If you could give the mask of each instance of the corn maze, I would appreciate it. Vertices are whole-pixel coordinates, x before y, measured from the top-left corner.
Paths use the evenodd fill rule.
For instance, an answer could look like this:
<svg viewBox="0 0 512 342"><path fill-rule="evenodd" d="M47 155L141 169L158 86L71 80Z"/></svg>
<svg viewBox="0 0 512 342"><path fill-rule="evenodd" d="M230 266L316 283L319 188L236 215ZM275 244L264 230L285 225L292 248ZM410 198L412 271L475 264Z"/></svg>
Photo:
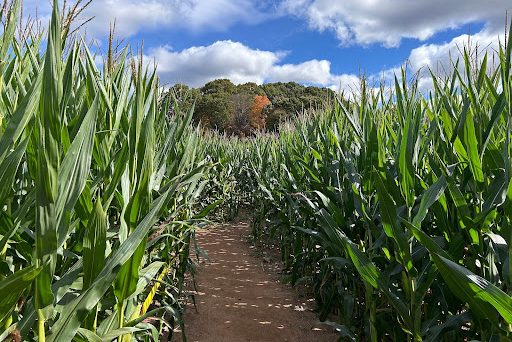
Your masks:
<svg viewBox="0 0 512 342"><path fill-rule="evenodd" d="M195 227L207 217L231 219L243 205L253 208L253 234L257 239L274 241L279 248L289 283L308 285L315 297L319 318L336 327L342 341L505 341L512 338L512 145L512 80L511 69L512 29L496 53L493 63L489 54L475 60L469 50L462 50L450 75L431 75L433 88L427 95L418 90L418 83L403 72L392 87L371 88L363 79L358 93L340 95L336 103L313 114L301 115L281 128L280 132L242 139L204 132L191 124L193 112L181 113L178 103L162 90L155 70L125 49L109 52L100 68L84 40L69 30L73 12L61 14L55 0L51 22L45 34L22 32L18 26L21 4L16 0L2 7L3 28L0 47L0 341L134 341L159 340L164 330L187 326L180 317L184 278L191 268L190 249L194 247Z"/></svg>

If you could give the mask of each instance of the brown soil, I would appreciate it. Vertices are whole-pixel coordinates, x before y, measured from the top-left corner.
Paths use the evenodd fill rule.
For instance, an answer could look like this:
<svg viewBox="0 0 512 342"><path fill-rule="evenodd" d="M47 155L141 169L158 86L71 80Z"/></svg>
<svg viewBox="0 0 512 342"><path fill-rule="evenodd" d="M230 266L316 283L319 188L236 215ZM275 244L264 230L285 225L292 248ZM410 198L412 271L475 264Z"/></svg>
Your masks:
<svg viewBox="0 0 512 342"><path fill-rule="evenodd" d="M284 341L336 341L338 336L331 328L319 322L315 314L311 312L312 300L308 300L291 287L280 282L275 268L280 268L272 256L259 256L256 248L247 242L250 231L249 225L243 221L229 224L217 225L209 229L198 232L197 237L199 246L208 253L208 259L202 258L196 274L197 292L192 292L196 302L197 312L192 303L188 304L184 315L185 329L188 341L195 342ZM173 341L181 341L181 332L177 331L174 335Z"/></svg>

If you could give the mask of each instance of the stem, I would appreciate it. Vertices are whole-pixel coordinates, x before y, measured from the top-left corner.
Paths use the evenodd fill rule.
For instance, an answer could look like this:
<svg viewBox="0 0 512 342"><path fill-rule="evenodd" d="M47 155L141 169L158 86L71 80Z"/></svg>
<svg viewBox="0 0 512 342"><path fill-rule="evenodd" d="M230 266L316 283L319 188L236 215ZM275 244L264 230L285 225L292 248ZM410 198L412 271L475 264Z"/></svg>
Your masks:
<svg viewBox="0 0 512 342"><path fill-rule="evenodd" d="M42 309L38 309L37 311L38 317L38 341L41 342L45 342L45 319L44 314Z"/></svg>
<svg viewBox="0 0 512 342"><path fill-rule="evenodd" d="M377 342L378 340L378 334L376 326L376 304L374 300L373 299L373 288L368 284L366 284L366 304L369 311L370 333L370 341L373 342Z"/></svg>
<svg viewBox="0 0 512 342"><path fill-rule="evenodd" d="M8 329L11 325L13 321L12 315L10 316L5 320L4 325L4 331Z"/></svg>
<svg viewBox="0 0 512 342"><path fill-rule="evenodd" d="M120 302L117 304L118 308L118 312L119 318L118 320L119 324L119 328L123 328L124 322L124 307L123 302ZM122 342L123 341L123 337L124 335L118 337L118 342Z"/></svg>
<svg viewBox="0 0 512 342"><path fill-rule="evenodd" d="M413 341L422 341L421 334L421 300L417 304L415 299L416 285L416 279L408 273L405 274L408 279L409 287L410 313L410 318L413 325L411 330L413 335L412 338ZM412 239L409 246L410 248L409 252L412 256L413 250L413 240ZM411 206L408 210L408 219L411 220L412 214L412 210Z"/></svg>

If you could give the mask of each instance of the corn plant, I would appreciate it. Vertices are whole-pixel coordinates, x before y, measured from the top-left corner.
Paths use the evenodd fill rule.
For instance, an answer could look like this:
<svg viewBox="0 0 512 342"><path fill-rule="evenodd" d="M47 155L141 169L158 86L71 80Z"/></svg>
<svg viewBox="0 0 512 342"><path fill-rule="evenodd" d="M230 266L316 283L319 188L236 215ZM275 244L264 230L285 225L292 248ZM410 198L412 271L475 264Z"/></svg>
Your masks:
<svg viewBox="0 0 512 342"><path fill-rule="evenodd" d="M0 297L0 340L79 341L158 339L163 323L180 323L179 306L183 278L189 267L188 247L193 239L197 202L205 183L202 179L209 165L199 157L196 147L199 132L190 127L192 113L167 115L170 104L162 95L155 71L129 55L128 50L115 51L111 47L100 71L94 57L81 37L70 34L70 22L78 10L74 6L66 16L61 13L56 0L46 37L29 30L27 35L22 35L17 24L21 5L19 0L15 0L3 6L4 28L1 38L0 121L0 178L3 184L0 193ZM144 323L147 317L163 318L161 326Z"/></svg>
<svg viewBox="0 0 512 342"><path fill-rule="evenodd" d="M253 233L258 238L278 241L288 281L309 284L317 301L320 318L337 328L342 340L397 341L508 340L512 335L512 305L510 277L512 183L510 178L511 162L511 65L512 33L506 42L496 51L497 65L490 65L488 54L477 60L468 49L462 51L450 74L442 76L431 73L433 88L427 95L419 91L417 78L410 78L404 69L396 78L392 88L371 89L363 78L359 93L340 96L338 103L314 115L302 115L283 127L277 137L231 144L227 148L243 150L248 148L257 150L244 156L257 183L250 191L256 214ZM234 161L228 167L240 167L241 163ZM221 146L217 141L211 139L210 144Z"/></svg>

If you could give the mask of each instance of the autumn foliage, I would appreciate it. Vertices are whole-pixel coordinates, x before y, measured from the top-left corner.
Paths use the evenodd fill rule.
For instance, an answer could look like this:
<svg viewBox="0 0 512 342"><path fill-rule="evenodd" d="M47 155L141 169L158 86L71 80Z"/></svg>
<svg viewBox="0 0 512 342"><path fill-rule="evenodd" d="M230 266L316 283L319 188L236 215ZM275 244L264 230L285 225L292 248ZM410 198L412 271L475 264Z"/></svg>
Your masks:
<svg viewBox="0 0 512 342"><path fill-rule="evenodd" d="M251 127L255 129L265 129L265 116L263 115L263 111L265 107L271 104L271 102L266 95L259 95L255 97L250 109L250 116L249 118Z"/></svg>

